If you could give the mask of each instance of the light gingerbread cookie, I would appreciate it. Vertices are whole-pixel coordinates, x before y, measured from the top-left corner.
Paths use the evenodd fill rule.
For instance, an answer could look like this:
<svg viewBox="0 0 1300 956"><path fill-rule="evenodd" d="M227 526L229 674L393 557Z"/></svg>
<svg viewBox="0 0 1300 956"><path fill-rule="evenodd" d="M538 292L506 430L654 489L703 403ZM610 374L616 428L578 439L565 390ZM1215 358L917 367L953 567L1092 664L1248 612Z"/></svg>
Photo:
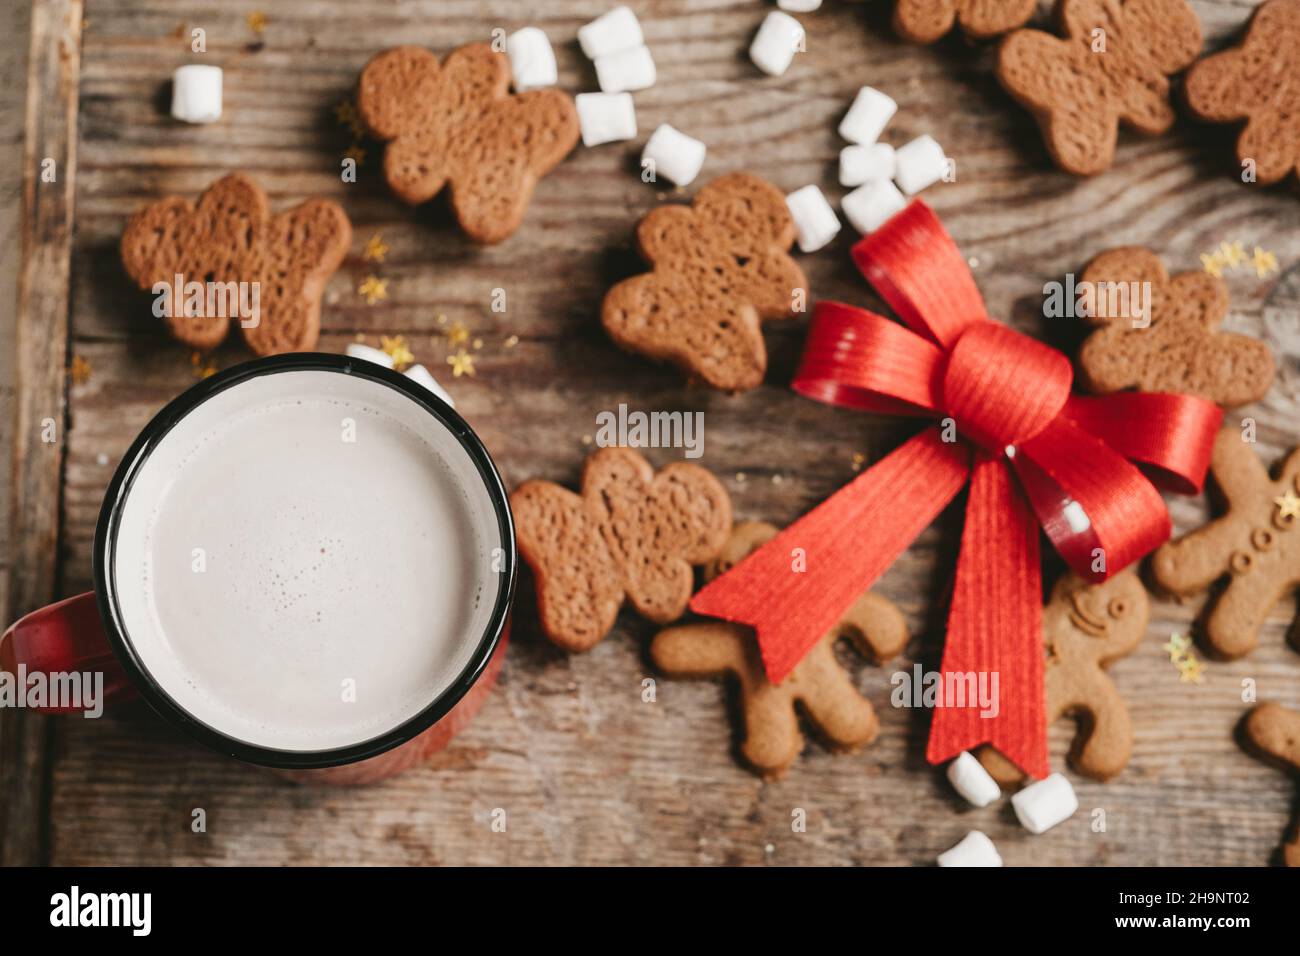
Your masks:
<svg viewBox="0 0 1300 956"><path fill-rule="evenodd" d="M737 173L721 177L702 188L691 206L672 205L657 208L641 219L636 232L639 251L654 270L617 283L606 295L602 309L602 324L615 343L626 350L673 363L713 388L736 393L761 385L768 360L759 323L790 316L797 301L807 300L807 281L801 268L788 254L797 232L781 191L751 174Z"/></svg>
<svg viewBox="0 0 1300 956"><path fill-rule="evenodd" d="M1086 301L1088 322L1099 327L1083 344L1078 360L1084 385L1095 392L1106 393L1132 388L1149 392L1170 392L1196 395L1229 408L1260 400L1268 391L1274 376L1274 358L1267 344L1247 336L1217 331L1230 305L1225 282L1203 271L1182 272L1171 277L1155 253L1140 247L1121 247L1100 253L1084 268L1080 287L1093 291ZM1149 288L1148 316L1129 291Z"/></svg>
<svg viewBox="0 0 1300 956"><path fill-rule="evenodd" d="M573 99L557 89L542 89L511 95L509 58L486 44L470 44L454 50L441 65L434 53L416 46L396 47L376 55L362 71L357 96L358 115L371 134L385 142L384 177L395 195L412 206L431 200L445 186L450 190L452 209L462 229L474 241L490 245L508 238L521 224L537 183L577 145L580 129Z"/></svg>
<svg viewBox="0 0 1300 956"><path fill-rule="evenodd" d="M880 664L901 652L908 641L906 624L899 610L885 598L867 592L851 607L837 627L816 644L785 680L776 686L767 680L754 632L745 626L712 620L663 630L652 640L651 657L657 667L670 676L703 678L732 677L740 683L745 730L741 751L745 761L765 778L782 776L803 750L797 707L801 707L822 738L834 749L848 750L870 743L879 731L872 704L862 697L835 657L834 644L841 638L848 638L863 655ZM767 524L748 522L737 525L722 555L706 569L706 579L718 576L777 534L777 529Z"/></svg>
<svg viewBox="0 0 1300 956"><path fill-rule="evenodd" d="M1044 681L1048 723L1070 716L1079 717L1079 728L1069 757L1072 766L1081 774L1104 782L1122 771L1131 754L1133 735L1128 709L1105 670L1118 659L1132 653L1144 636L1149 616L1149 599L1135 571L1129 569L1100 584L1090 585L1070 573L1058 581L1042 616L1046 657ZM985 745L976 756L998 783L1011 784L1024 779L1022 771L993 748Z"/></svg>
<svg viewBox="0 0 1300 956"><path fill-rule="evenodd" d="M1024 28L1007 35L1000 46L995 71L1001 85L1036 117L1052 160L1063 170L1078 175L1095 175L1112 166L1121 123L1145 135L1163 134L1176 118L1170 102L1170 77L1189 66L1201 50L1202 34L1198 18L1185 0L1058 0L1056 14L1062 36Z"/></svg>
<svg viewBox="0 0 1300 956"><path fill-rule="evenodd" d="M1235 147L1241 165L1253 161L1256 181L1265 184L1278 182L1293 171L1300 171L1300 0L1270 0L1256 8L1241 45L1205 58L1193 65L1186 78L1185 95L1192 112L1202 120L1220 123L1246 122Z"/></svg>
<svg viewBox="0 0 1300 956"><path fill-rule="evenodd" d="M1206 590L1223 578L1227 584L1214 599L1203 629L1210 648L1219 656L1231 659L1245 655L1257 646L1259 630L1270 610L1300 582L1300 449L1293 450L1283 463L1277 478L1273 480L1248 443L1235 429L1225 428L1217 435L1211 458L1211 472L1227 503L1227 512L1211 523L1159 548L1151 561L1155 583L1175 595L1192 595Z"/></svg>
<svg viewBox="0 0 1300 956"><path fill-rule="evenodd" d="M705 468L686 462L674 462L656 473L647 460L635 451L622 447L600 449L589 457L584 467L580 495L547 481L526 481L510 497L520 554L534 571L542 629L553 642L569 651L586 651L606 637L626 599L642 617L659 624L672 622L684 614L695 584L692 565L702 565L719 554L731 532L732 516L729 496L720 482Z"/></svg>
<svg viewBox="0 0 1300 956"><path fill-rule="evenodd" d="M182 196L167 197L146 207L131 217L120 241L120 254L125 270L140 289L150 290L163 283L167 288L163 319L172 337L195 350L212 350L226 338L232 322L237 323L248 346L259 356L314 349L319 337L321 300L327 282L345 258L351 239L351 223L341 208L331 201L315 198L272 216L267 195L250 177L234 173L214 181L193 204ZM185 289L189 283L202 283L205 293L201 308ZM256 304L255 315L238 315L244 304Z"/></svg>
<svg viewBox="0 0 1300 956"><path fill-rule="evenodd" d="M1273 703L1266 703L1258 706L1250 712L1244 723L1245 736L1250 747L1266 759L1295 773L1300 775L1300 711L1291 710ZM1283 845L1282 853L1286 867L1300 867L1300 819L1292 825L1288 841Z"/></svg>
<svg viewBox="0 0 1300 956"><path fill-rule="evenodd" d="M893 20L896 33L906 41L919 44L933 43L951 31L956 23L965 35L973 39L986 39L1000 35L1021 26L1028 21L1036 10L1037 0L898 0Z"/></svg>

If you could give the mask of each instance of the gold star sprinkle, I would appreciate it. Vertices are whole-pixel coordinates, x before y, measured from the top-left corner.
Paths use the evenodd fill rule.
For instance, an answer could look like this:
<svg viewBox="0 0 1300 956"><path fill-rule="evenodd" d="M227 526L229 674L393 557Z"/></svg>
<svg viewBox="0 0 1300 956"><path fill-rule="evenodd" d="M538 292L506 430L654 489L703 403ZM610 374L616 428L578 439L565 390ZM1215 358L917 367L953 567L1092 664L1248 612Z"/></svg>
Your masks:
<svg viewBox="0 0 1300 956"><path fill-rule="evenodd" d="M370 237L365 246L363 252L363 257L366 261L379 262L383 262L390 247L383 240L380 234L376 233Z"/></svg>
<svg viewBox="0 0 1300 956"><path fill-rule="evenodd" d="M1300 498L1289 490L1284 495L1273 499L1278 511L1278 517L1283 519L1288 518L1300 518Z"/></svg>
<svg viewBox="0 0 1300 956"><path fill-rule="evenodd" d="M414 355L410 350L404 336L398 335L393 337L381 336L381 350L391 358L394 364L394 369L400 371L414 362Z"/></svg>
<svg viewBox="0 0 1300 956"><path fill-rule="evenodd" d="M1213 253L1204 253L1200 254L1200 258L1204 271L1217 278L1222 278L1223 259L1220 252L1217 251Z"/></svg>
<svg viewBox="0 0 1300 956"><path fill-rule="evenodd" d="M462 346L468 341L470 334L469 329L462 323L457 321L445 333L448 344L453 347Z"/></svg>
<svg viewBox="0 0 1300 956"><path fill-rule="evenodd" d="M1258 277L1263 278L1272 272L1278 271L1279 266L1277 257L1272 253L1256 245L1252 261Z"/></svg>
<svg viewBox="0 0 1300 956"><path fill-rule="evenodd" d="M247 25L255 34L261 34L265 30L267 23L267 18L265 14L259 11L249 12L246 18Z"/></svg>
<svg viewBox="0 0 1300 956"><path fill-rule="evenodd" d="M854 472L860 471L865 461L865 455L861 453L856 453L852 456L851 465Z"/></svg>
<svg viewBox="0 0 1300 956"><path fill-rule="evenodd" d="M1188 651L1191 645L1190 638L1176 633L1171 635L1169 642L1163 645L1163 649L1168 653L1172 662L1177 663L1180 658Z"/></svg>
<svg viewBox="0 0 1300 956"><path fill-rule="evenodd" d="M504 348L514 348L519 343L519 336L511 334L504 342Z"/></svg>
<svg viewBox="0 0 1300 956"><path fill-rule="evenodd" d="M196 351L191 353L190 358L190 363L195 376L200 379L205 379L216 373L216 367L204 357L201 353Z"/></svg>
<svg viewBox="0 0 1300 956"><path fill-rule="evenodd" d="M462 349L455 354L447 358L447 362L452 368L453 377L460 378L463 374L472 377L476 375L473 356Z"/></svg>
<svg viewBox="0 0 1300 956"><path fill-rule="evenodd" d="M440 326L442 325L446 325L447 321L447 316L444 314L440 314L437 318L437 322Z"/></svg>
<svg viewBox="0 0 1300 956"><path fill-rule="evenodd" d="M1248 258L1242 242L1238 240L1231 243L1224 241L1220 243L1218 252L1223 263L1229 267L1235 269L1242 265Z"/></svg>
<svg viewBox="0 0 1300 956"><path fill-rule="evenodd" d="M1204 680L1203 674L1205 665L1191 654L1177 663L1180 674L1180 681L1198 684L1202 684Z"/></svg>
<svg viewBox="0 0 1300 956"><path fill-rule="evenodd" d="M387 298L387 280L381 279L373 275L368 275L358 287L357 292L365 298L367 303L372 305Z"/></svg>
<svg viewBox="0 0 1300 956"><path fill-rule="evenodd" d="M581 443L585 446L590 446L593 442L593 437L588 434L583 436L582 435Z"/></svg>
<svg viewBox="0 0 1300 956"><path fill-rule="evenodd" d="M366 154L365 150L355 144L344 153L344 157L353 161L358 168L364 165Z"/></svg>
<svg viewBox="0 0 1300 956"><path fill-rule="evenodd" d="M90 378L92 370L91 364L84 357L75 354L72 358L70 366L70 373L73 383L78 385L85 384Z"/></svg>

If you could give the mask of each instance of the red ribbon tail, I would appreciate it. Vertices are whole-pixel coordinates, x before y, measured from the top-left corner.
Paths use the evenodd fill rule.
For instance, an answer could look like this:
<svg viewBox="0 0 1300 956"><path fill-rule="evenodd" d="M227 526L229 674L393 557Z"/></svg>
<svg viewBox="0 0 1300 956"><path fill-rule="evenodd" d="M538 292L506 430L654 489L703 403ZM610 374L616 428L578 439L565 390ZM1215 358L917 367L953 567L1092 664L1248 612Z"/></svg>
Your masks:
<svg viewBox="0 0 1300 956"><path fill-rule="evenodd" d="M943 442L936 428L917 435L697 593L689 605L696 613L752 626L756 631L768 679L775 684L784 679L807 653L961 489L970 470L970 451L965 443Z"/></svg>
<svg viewBox="0 0 1300 956"><path fill-rule="evenodd" d="M1048 774L1046 705L1043 691L1044 665L1038 525L1004 462L981 452L974 465L941 670L941 681L926 754L930 763L939 763L987 742L1031 776L1041 778Z"/></svg>

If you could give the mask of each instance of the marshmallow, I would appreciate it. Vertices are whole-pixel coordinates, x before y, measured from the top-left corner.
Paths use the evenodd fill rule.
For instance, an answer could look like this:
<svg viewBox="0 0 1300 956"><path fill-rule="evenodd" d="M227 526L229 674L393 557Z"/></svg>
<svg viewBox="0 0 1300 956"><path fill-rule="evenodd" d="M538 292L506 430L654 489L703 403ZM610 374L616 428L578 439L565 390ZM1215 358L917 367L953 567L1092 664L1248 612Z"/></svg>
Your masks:
<svg viewBox="0 0 1300 956"><path fill-rule="evenodd" d="M897 110L897 103L885 94L870 87L865 86L860 89L838 128L839 134L848 141L864 145L874 143Z"/></svg>
<svg viewBox="0 0 1300 956"><path fill-rule="evenodd" d="M365 360L392 369L394 365L393 358L382 350L358 343L349 343L346 347L346 354L350 357Z"/></svg>
<svg viewBox="0 0 1300 956"><path fill-rule="evenodd" d="M1015 812L1022 825L1033 834L1040 834L1072 816L1078 808L1077 798L1069 781L1060 773L1055 773L1042 780L1029 785L1012 796L1011 801Z"/></svg>
<svg viewBox="0 0 1300 956"><path fill-rule="evenodd" d="M633 99L629 92L615 93L583 93L576 96L575 101L584 145L590 147L610 142L632 139L638 134Z"/></svg>
<svg viewBox="0 0 1300 956"><path fill-rule="evenodd" d="M404 373L408 378L432 392L448 405L454 408L455 403L450 394L445 391L423 364L410 366Z"/></svg>
<svg viewBox="0 0 1300 956"><path fill-rule="evenodd" d="M761 71L773 76L780 76L788 69L795 55L805 44L805 32L798 20L782 12L773 11L768 13L752 42L749 52L751 58Z"/></svg>
<svg viewBox="0 0 1300 956"><path fill-rule="evenodd" d="M894 178L896 168L894 147L881 142L868 145L854 144L846 147L840 152L839 177L841 185L848 187L855 187L872 180L890 180Z"/></svg>
<svg viewBox="0 0 1300 956"><path fill-rule="evenodd" d="M907 200L889 180L874 180L866 183L851 192L841 200L841 207L846 217L856 230L864 235L873 232L882 225L892 216L906 206Z"/></svg>
<svg viewBox="0 0 1300 956"><path fill-rule="evenodd" d="M220 119L222 111L223 73L220 67L196 64L187 64L176 69L173 76L171 115L177 120L198 124L215 122Z"/></svg>
<svg viewBox="0 0 1300 956"><path fill-rule="evenodd" d="M642 153L642 168L652 165L655 178L662 176L677 185L684 186L692 182L700 172L706 155L706 144L684 134L667 124L662 124L656 129L647 142Z"/></svg>
<svg viewBox="0 0 1300 956"><path fill-rule="evenodd" d="M937 859L939 867L1000 867L1004 864L992 841L982 831L972 830L960 842L947 851L939 855Z"/></svg>
<svg viewBox="0 0 1300 956"><path fill-rule="evenodd" d="M604 14L580 28L577 33L579 43L584 54L593 60L644 45L644 38L639 22L632 10L625 6L620 6Z"/></svg>
<svg viewBox="0 0 1300 956"><path fill-rule="evenodd" d="M805 254L817 251L829 243L842 228L838 217L818 186L810 184L797 190L786 197L786 203L795 224L800 248Z"/></svg>
<svg viewBox="0 0 1300 956"><path fill-rule="evenodd" d="M807 13L815 11L820 8L822 0L778 0L777 5L781 10L793 13Z"/></svg>
<svg viewBox="0 0 1300 956"><path fill-rule="evenodd" d="M603 92L610 93L643 90L654 85L656 78L655 64L648 48L643 45L632 49L598 57L595 62L598 84Z"/></svg>
<svg viewBox="0 0 1300 956"><path fill-rule="evenodd" d="M515 90L520 92L556 85L558 78L557 67L553 49L545 33L536 27L526 27L509 35L506 40L506 51L511 65L512 79Z"/></svg>
<svg viewBox="0 0 1300 956"><path fill-rule="evenodd" d="M943 178L948 168L948 161L941 146L930 135L922 135L896 150L896 167L895 179L902 190L910 196L915 194Z"/></svg>
<svg viewBox="0 0 1300 956"><path fill-rule="evenodd" d="M985 807L1000 797L1001 792L996 782L975 757L964 751L947 767L947 776L954 789L971 804L977 807Z"/></svg>

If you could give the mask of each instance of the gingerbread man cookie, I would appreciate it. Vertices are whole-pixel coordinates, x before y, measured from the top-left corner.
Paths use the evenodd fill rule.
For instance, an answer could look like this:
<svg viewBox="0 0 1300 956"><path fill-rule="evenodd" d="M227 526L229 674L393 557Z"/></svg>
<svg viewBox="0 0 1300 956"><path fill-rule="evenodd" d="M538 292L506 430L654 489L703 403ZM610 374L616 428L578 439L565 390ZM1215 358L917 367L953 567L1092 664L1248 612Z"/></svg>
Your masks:
<svg viewBox="0 0 1300 956"><path fill-rule="evenodd" d="M1036 8L1036 0L898 0L894 15L894 27L899 36L912 43L923 44L933 43L951 31L955 23L959 24L964 34L972 39L988 39L1021 26L1029 20Z"/></svg>
<svg viewBox="0 0 1300 956"><path fill-rule="evenodd" d="M1134 387L1141 391L1187 393L1233 408L1265 396L1274 377L1274 357L1266 344L1250 337L1217 331L1228 310L1229 297L1224 281L1203 271L1184 272L1171 277L1155 253L1140 247L1120 247L1099 254L1085 268L1080 285L1087 293L1087 322L1101 327L1085 341L1078 358L1085 385L1095 392L1112 392Z"/></svg>
<svg viewBox="0 0 1300 956"><path fill-rule="evenodd" d="M1186 74L1185 95L1191 110L1202 120L1221 123L1246 121L1237 143L1237 156L1242 165L1253 162L1256 181L1266 184L1277 182L1293 170L1300 170L1300 0L1270 0L1256 9L1241 46L1202 59Z"/></svg>
<svg viewBox="0 0 1300 956"><path fill-rule="evenodd" d="M1100 584L1090 585L1070 573L1057 582L1043 615L1044 640L1047 657L1044 678L1047 718L1049 723L1071 714L1081 718L1070 757L1071 765L1080 773L1103 782L1121 772L1131 755L1133 733L1127 707L1105 670L1115 661L1131 653L1145 634L1149 613L1149 599L1137 575L1131 568ZM986 746L977 753L979 760L999 783L1010 784L1023 779L1022 771L993 748Z"/></svg>
<svg viewBox="0 0 1300 956"><path fill-rule="evenodd" d="M1059 0L1056 12L1063 38L1033 29L1020 29L1004 38L997 57L996 75L1006 90L1036 116L1052 159L1063 169L1077 175L1093 175L1112 165L1120 122L1144 134L1155 135L1166 132L1176 118L1169 100L1169 76L1186 68L1201 50L1202 36L1199 21L1185 0Z"/></svg>
<svg viewBox="0 0 1300 956"><path fill-rule="evenodd" d="M441 65L432 51L408 45L381 52L368 63L360 78L357 103L362 122L375 137L385 142L384 177L396 196L414 206L432 199L446 185L450 190L452 208L461 227L475 242L498 243L513 234L521 223L538 180L552 170L576 145L580 130L572 98L555 89L534 90L515 95L509 94L510 72L508 57L485 44L472 44L455 49Z"/></svg>
<svg viewBox="0 0 1300 956"><path fill-rule="evenodd" d="M737 392L760 385L768 362L759 322L789 316L798 302L807 300L807 282L803 272L788 253L797 233L782 192L755 176L738 172L720 178L701 189L691 206L664 206L651 211L637 226L639 252L653 267L653 271L622 281L609 291L602 305L602 324L620 348L674 363L716 389Z"/></svg>
<svg viewBox="0 0 1300 956"><path fill-rule="evenodd" d="M120 254L127 273L140 288L162 296L163 318L172 336L199 351L215 348L225 339L232 321L238 321L245 341L257 355L313 350L319 335L321 298L327 281L343 261L351 240L351 223L342 209L332 202L315 198L272 217L266 193L248 177L233 173L212 183L193 205L183 197L169 197L149 205L131 218L121 239Z"/></svg>
<svg viewBox="0 0 1300 956"><path fill-rule="evenodd" d="M740 683L745 729L741 752L746 762L765 777L780 777L804 749L795 705L800 705L822 736L836 749L850 749L872 742L879 727L872 705L858 693L851 679L835 658L834 644L845 636L866 656L880 663L903 651L908 638L905 622L897 608L884 598L867 592L851 607L837 627L824 637L778 686L768 682L752 629L725 622L711 621L673 627L656 634L650 652L656 666L671 676L698 677L732 676ZM706 569L707 579L721 574L771 538L778 530L767 524L748 522L737 525L721 557Z"/></svg>
<svg viewBox="0 0 1300 956"><path fill-rule="evenodd" d="M1211 471L1228 504L1226 513L1207 525L1159 548L1151 562L1155 582L1175 595L1190 595L1204 591L1221 578L1227 578L1226 588L1215 598L1204 628L1210 649L1228 659L1242 656L1258 646L1258 632L1271 608L1300 581L1300 449L1293 450L1283 463L1277 480L1270 480L1269 474L1239 432L1229 428L1219 432L1212 452Z"/></svg>
<svg viewBox="0 0 1300 956"><path fill-rule="evenodd" d="M1266 703L1258 706L1248 715L1244 723L1244 730L1249 745L1267 759L1300 774L1300 711L1294 711L1273 703ZM1283 846L1282 851L1286 867L1300 867L1300 820L1291 827L1290 839Z"/></svg>
<svg viewBox="0 0 1300 956"><path fill-rule="evenodd" d="M622 447L597 450L585 463L580 496L548 481L527 481L510 498L520 553L534 571L542 629L553 642L570 651L586 651L601 641L610 630L626 598L641 616L663 625L682 616L693 591L693 565L703 564L721 552L731 530L731 507L727 491L709 471L691 463L675 462L657 473L640 453Z"/></svg>

